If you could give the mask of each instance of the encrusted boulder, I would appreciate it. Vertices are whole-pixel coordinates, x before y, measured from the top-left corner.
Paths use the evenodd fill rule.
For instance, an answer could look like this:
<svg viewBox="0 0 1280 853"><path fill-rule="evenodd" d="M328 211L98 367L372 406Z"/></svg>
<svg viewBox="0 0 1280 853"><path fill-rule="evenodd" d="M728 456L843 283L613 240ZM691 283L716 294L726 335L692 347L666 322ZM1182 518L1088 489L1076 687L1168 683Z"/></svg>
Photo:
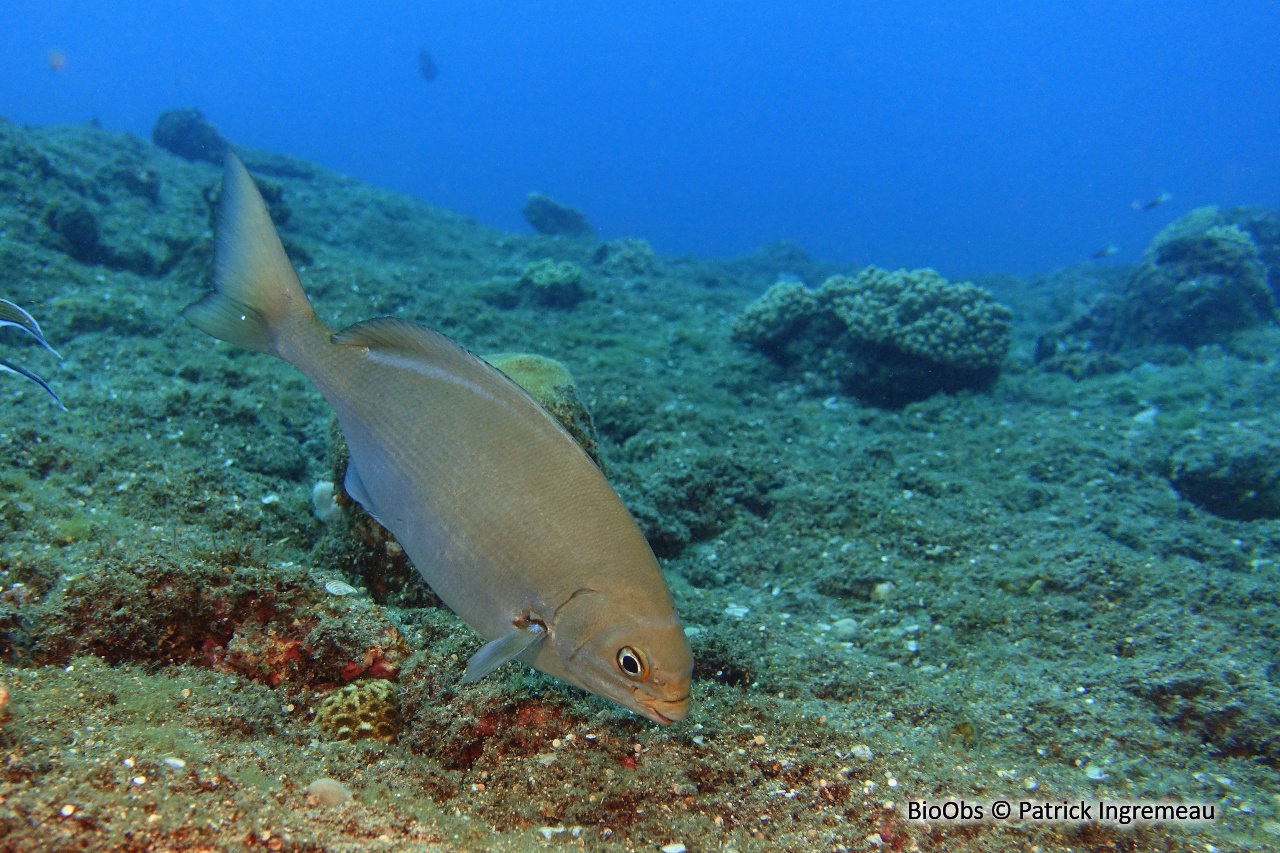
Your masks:
<svg viewBox="0 0 1280 853"><path fill-rule="evenodd" d="M1191 348L1224 340L1236 332L1275 319L1276 307L1266 264L1251 232L1228 220L1217 207L1198 208L1170 225L1156 237L1144 255L1144 261L1121 298L1113 333L1112 348L1166 344L1180 345Z"/></svg>
<svg viewBox="0 0 1280 853"><path fill-rule="evenodd" d="M207 121L199 108L167 110L160 115L152 132L152 139L156 145L190 161L205 161L221 165L229 146L227 142L212 124Z"/></svg>
<svg viewBox="0 0 1280 853"><path fill-rule="evenodd" d="M549 259L543 259L530 265L518 280L517 287L521 295L535 305L565 310L574 308L587 294L582 282L583 271L571 262L565 261L557 263Z"/></svg>
<svg viewBox="0 0 1280 853"><path fill-rule="evenodd" d="M1011 312L974 284L950 282L931 269L889 271L869 266L855 277L833 276L815 291L796 281L780 281L744 311L734 324L735 336L780 364L834 380L848 392L877 405L897 406L938 393L990 387L1009 348Z"/></svg>
<svg viewBox="0 0 1280 853"><path fill-rule="evenodd" d="M551 236L594 237L596 232L589 224L581 211L558 202L543 194L534 192L528 195L523 211L525 218L534 229L540 233Z"/></svg>
<svg viewBox="0 0 1280 853"><path fill-rule="evenodd" d="M1237 423L1202 427L1188 434L1172 451L1169 458L1169 479L1182 497L1214 515L1231 520L1246 521L1280 518L1280 442L1264 430Z"/></svg>

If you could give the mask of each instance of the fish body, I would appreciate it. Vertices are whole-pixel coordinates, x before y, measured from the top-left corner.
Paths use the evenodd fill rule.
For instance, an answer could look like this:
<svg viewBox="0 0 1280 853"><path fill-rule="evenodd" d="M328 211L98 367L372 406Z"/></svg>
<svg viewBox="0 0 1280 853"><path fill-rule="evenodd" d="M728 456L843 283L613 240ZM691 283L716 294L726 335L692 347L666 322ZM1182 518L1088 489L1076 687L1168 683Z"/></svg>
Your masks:
<svg viewBox="0 0 1280 853"><path fill-rule="evenodd" d="M434 81L438 75L438 66L432 54L425 48L421 48L418 55L418 65L421 76L428 82Z"/></svg>
<svg viewBox="0 0 1280 853"><path fill-rule="evenodd" d="M472 681L514 658L662 723L681 719L688 713L692 655L665 581L645 539L602 474L560 424L512 380L441 334L393 317L365 321L335 334L315 315L286 256L257 189L238 157L227 155L216 248L215 291L184 312L197 327L219 338L279 357L302 369L333 407L351 454L345 485L349 494L393 533L435 593L488 642L467 666Z"/></svg>
<svg viewBox="0 0 1280 853"><path fill-rule="evenodd" d="M1119 247L1112 243L1093 253L1092 258L1095 259L1103 259L1118 254L1120 251Z"/></svg>
<svg viewBox="0 0 1280 853"><path fill-rule="evenodd" d="M1172 194L1167 191L1162 191L1157 197L1145 203L1145 204L1138 201L1134 201L1131 206L1134 210L1149 211L1167 203L1173 199Z"/></svg>

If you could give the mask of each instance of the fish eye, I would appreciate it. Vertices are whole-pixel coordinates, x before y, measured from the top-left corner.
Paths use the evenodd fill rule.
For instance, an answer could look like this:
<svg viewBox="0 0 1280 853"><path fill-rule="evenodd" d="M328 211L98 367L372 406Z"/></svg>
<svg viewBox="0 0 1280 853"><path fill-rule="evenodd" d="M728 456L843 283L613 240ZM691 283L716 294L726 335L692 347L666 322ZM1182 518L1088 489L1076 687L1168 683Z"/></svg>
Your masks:
<svg viewBox="0 0 1280 853"><path fill-rule="evenodd" d="M631 647L622 647L617 654L617 665L627 677L637 681L646 679L649 674L649 667L642 654Z"/></svg>

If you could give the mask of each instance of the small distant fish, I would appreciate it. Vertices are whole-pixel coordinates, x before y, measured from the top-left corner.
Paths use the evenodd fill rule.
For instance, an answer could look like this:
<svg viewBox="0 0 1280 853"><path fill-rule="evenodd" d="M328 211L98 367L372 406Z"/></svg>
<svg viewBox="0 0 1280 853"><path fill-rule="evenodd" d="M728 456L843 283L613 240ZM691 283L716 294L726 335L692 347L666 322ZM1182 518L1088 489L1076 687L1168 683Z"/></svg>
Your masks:
<svg viewBox="0 0 1280 853"><path fill-rule="evenodd" d="M593 461L551 414L504 374L439 333L396 317L368 320L336 333L316 316L287 257L261 195L240 159L227 153L215 245L215 290L183 313L197 327L217 338L286 360L305 373L333 407L350 452L344 483L346 493L391 531L435 593L487 642L468 662L465 680L472 683L513 658L663 724L685 718L690 710L692 653L662 572L641 531Z"/></svg>
<svg viewBox="0 0 1280 853"><path fill-rule="evenodd" d="M1092 259L1101 259L1115 255L1120 252L1120 248L1113 243L1109 243L1109 244L1092 254Z"/></svg>
<svg viewBox="0 0 1280 853"><path fill-rule="evenodd" d="M61 72L66 68L67 60L65 56L60 50L54 49L49 52L47 58L47 64L50 70L57 72Z"/></svg>
<svg viewBox="0 0 1280 853"><path fill-rule="evenodd" d="M1145 203L1138 201L1131 202L1131 207L1135 210L1148 211L1156 208L1172 200L1173 198L1172 194L1167 191L1162 191L1157 197Z"/></svg>
<svg viewBox="0 0 1280 853"><path fill-rule="evenodd" d="M0 299L0 327L16 327L31 335L43 346L57 358L63 358L47 342L42 331L34 318L24 310L8 300ZM65 407L58 396L44 380L34 373L21 366L0 358L0 371L22 376L36 383L49 393L59 408L66 412Z"/></svg>
<svg viewBox="0 0 1280 853"><path fill-rule="evenodd" d="M421 48L418 54L418 67L422 77L429 82L435 80L438 74L439 69L437 64L431 53L425 48Z"/></svg>

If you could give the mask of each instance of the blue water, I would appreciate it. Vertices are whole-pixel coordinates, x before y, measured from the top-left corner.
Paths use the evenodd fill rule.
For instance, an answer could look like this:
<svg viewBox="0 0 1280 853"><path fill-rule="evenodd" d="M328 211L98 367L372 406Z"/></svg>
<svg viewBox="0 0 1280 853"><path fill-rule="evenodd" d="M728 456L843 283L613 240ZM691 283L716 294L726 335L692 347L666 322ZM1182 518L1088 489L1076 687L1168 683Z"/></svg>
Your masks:
<svg viewBox="0 0 1280 853"><path fill-rule="evenodd" d="M580 2L312 2L126 3L116 12L91 2L0 2L0 115L24 123L100 122L147 138L160 110L195 105L233 142L295 154L512 230L528 230L519 213L527 191L538 189L585 210L603 236L644 236L662 253L740 254L774 238L794 239L818 257L892 267L930 265L951 276L1002 270L1026 273L1072 263L1113 241L1123 249L1115 260L1134 261L1157 228L1199 204L1280 204L1280 49L1280 3L1257 0L1227 3L1094 0L954 2ZM418 73L418 49L429 48L441 71L431 83ZM1174 201L1146 214L1130 209L1165 190ZM55 49L66 67L49 67Z"/></svg>

